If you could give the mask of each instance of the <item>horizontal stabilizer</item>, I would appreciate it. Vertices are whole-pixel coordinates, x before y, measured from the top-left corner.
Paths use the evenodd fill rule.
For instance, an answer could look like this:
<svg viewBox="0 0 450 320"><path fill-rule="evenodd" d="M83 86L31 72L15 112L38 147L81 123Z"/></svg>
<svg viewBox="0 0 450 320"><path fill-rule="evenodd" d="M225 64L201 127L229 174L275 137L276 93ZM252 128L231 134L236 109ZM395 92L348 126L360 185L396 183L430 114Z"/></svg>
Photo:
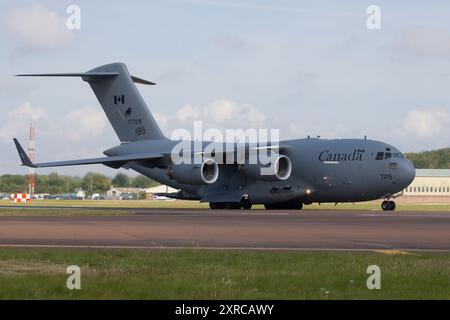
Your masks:
<svg viewBox="0 0 450 320"><path fill-rule="evenodd" d="M50 73L28 74L18 74L15 76L26 77L81 77L85 80L100 78L112 78L117 76L121 73L117 72L86 72L84 73ZM147 85L156 85L156 83L134 76L131 76L132 82Z"/></svg>
<svg viewBox="0 0 450 320"><path fill-rule="evenodd" d="M14 142L18 151L23 166L34 167L32 168L50 167L69 166L78 165L99 164L103 164L115 168L119 168L128 162L134 161L153 160L158 159L163 157L163 155L158 153L147 153L131 155L119 156L112 156L96 158L73 160L62 161L42 163L33 163L29 158L20 144L16 138L14 138Z"/></svg>
<svg viewBox="0 0 450 320"><path fill-rule="evenodd" d="M156 85L156 83L148 81L149 80L145 80L131 75L131 78L134 83L137 83L147 85Z"/></svg>
<svg viewBox="0 0 450 320"><path fill-rule="evenodd" d="M119 75L119 73L117 72L94 72L92 73L87 72L83 73L50 73L30 74L18 74L15 76L20 76L41 77L83 77L87 76L92 77L98 77L102 78L115 77Z"/></svg>

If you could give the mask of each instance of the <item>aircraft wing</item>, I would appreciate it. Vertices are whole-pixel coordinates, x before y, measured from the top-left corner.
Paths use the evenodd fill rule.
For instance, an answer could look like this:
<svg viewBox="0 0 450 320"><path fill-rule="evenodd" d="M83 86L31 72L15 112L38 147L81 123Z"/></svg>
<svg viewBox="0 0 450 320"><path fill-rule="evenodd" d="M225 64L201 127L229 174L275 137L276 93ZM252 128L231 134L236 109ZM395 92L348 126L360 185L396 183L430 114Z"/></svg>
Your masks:
<svg viewBox="0 0 450 320"><path fill-rule="evenodd" d="M277 152L277 153L281 151L287 150L289 148L286 146L275 145L255 146L246 146L241 148L236 146L234 146L230 148L225 148L222 150L220 150L220 146L219 144L219 149L214 151L215 155L222 154L224 155L229 154L235 154L241 152L245 155L245 150L252 151L260 151L269 150ZM206 151L200 150L191 152L195 155L205 155Z"/></svg>
<svg viewBox="0 0 450 320"><path fill-rule="evenodd" d="M29 158L17 139L13 138L14 142L18 151L23 166L33 167L34 168L48 167L71 166L78 165L99 164L103 164L115 168L119 168L128 162L134 161L145 160L149 160L158 159L163 157L163 155L158 153L147 153L131 155L119 156L114 156L95 158L61 161L41 163L33 163Z"/></svg>

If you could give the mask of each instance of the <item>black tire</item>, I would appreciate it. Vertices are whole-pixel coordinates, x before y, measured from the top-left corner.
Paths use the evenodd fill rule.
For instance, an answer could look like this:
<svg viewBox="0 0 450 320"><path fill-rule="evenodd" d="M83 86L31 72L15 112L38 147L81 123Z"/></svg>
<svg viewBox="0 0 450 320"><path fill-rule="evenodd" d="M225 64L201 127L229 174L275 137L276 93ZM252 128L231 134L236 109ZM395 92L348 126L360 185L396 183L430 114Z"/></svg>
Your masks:
<svg viewBox="0 0 450 320"><path fill-rule="evenodd" d="M219 209L224 209L226 208L226 204L225 203L215 202L210 202L209 205L210 209L217 209L221 210Z"/></svg>
<svg viewBox="0 0 450 320"><path fill-rule="evenodd" d="M389 209L390 211L394 211L396 207L396 203L393 201L389 201Z"/></svg>
<svg viewBox="0 0 450 320"><path fill-rule="evenodd" d="M270 210L282 209L283 210L301 210L303 207L303 203L300 201L290 201L286 202L277 203L269 204L264 204L265 209Z"/></svg>
<svg viewBox="0 0 450 320"><path fill-rule="evenodd" d="M396 205L394 201L383 201L381 205L382 210L385 211L394 211L396 209Z"/></svg>
<svg viewBox="0 0 450 320"><path fill-rule="evenodd" d="M242 209L246 210L250 210L252 206L253 205L249 202L246 202L242 203Z"/></svg>
<svg viewBox="0 0 450 320"><path fill-rule="evenodd" d="M283 209L290 210L301 210L303 207L303 203L301 201L295 200L296 201L291 201L284 203L283 204Z"/></svg>
<svg viewBox="0 0 450 320"><path fill-rule="evenodd" d="M209 208L213 210L216 209L217 209L216 203L210 202L209 204Z"/></svg>
<svg viewBox="0 0 450 320"><path fill-rule="evenodd" d="M225 208L229 210L237 210L241 209L241 203L234 203L230 202L225 204Z"/></svg>

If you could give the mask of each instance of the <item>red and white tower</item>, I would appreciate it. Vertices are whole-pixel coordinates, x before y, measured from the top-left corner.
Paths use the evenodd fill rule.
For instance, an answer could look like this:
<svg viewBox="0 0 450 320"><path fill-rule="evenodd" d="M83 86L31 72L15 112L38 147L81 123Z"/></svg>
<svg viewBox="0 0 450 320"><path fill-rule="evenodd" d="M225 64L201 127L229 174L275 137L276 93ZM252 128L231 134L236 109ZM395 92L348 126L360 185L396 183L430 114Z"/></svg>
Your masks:
<svg viewBox="0 0 450 320"><path fill-rule="evenodd" d="M30 124L29 133L29 146L28 150L29 154L29 158L33 163L35 159L35 145L34 140L35 136L34 128L32 124ZM35 187L35 172L34 168L29 168L28 184L30 197L31 199L33 195Z"/></svg>

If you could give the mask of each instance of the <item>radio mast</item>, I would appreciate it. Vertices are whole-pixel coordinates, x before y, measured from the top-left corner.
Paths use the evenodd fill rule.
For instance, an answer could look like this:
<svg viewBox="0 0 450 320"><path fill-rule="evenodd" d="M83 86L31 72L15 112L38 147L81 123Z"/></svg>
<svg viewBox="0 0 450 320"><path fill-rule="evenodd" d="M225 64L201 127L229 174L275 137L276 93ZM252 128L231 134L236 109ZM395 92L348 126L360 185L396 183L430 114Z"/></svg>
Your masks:
<svg viewBox="0 0 450 320"><path fill-rule="evenodd" d="M33 163L35 159L35 144L34 142L35 134L33 125L30 122L29 133L29 146L28 150L29 154L29 158ZM28 190L30 195L30 199L32 199L34 193L35 187L35 172L34 168L29 167L28 184Z"/></svg>

